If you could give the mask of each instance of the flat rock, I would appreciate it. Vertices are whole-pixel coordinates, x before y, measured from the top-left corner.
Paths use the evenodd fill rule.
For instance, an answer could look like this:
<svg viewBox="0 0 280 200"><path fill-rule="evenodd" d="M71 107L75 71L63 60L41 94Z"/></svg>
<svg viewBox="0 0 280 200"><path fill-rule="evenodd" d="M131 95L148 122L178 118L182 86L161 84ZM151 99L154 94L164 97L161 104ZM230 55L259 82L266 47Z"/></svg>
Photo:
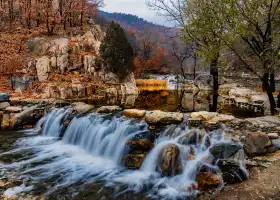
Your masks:
<svg viewBox="0 0 280 200"><path fill-rule="evenodd" d="M0 105L0 110L4 110L11 105L7 102L1 102Z"/></svg>
<svg viewBox="0 0 280 200"><path fill-rule="evenodd" d="M127 117L136 118L141 118L145 116L146 115L146 111L145 110L131 109L127 109L123 111L123 115Z"/></svg>
<svg viewBox="0 0 280 200"><path fill-rule="evenodd" d="M103 106L99 108L98 108L96 112L99 113L116 113L122 110L121 109L119 106Z"/></svg>
<svg viewBox="0 0 280 200"><path fill-rule="evenodd" d="M78 103L73 103L74 108L73 106L74 111L75 111L80 114L84 114L88 112L94 108L94 107L95 106L91 105L81 102L76 102Z"/></svg>
<svg viewBox="0 0 280 200"><path fill-rule="evenodd" d="M199 112L195 112L191 113L191 118L196 118L200 119L204 121L208 121L212 119L213 119L213 118L218 116L218 113L214 112L201 111Z"/></svg>
<svg viewBox="0 0 280 200"><path fill-rule="evenodd" d="M151 114L146 115L145 119L148 124L166 125L171 124L179 123L183 121L183 114L178 112L165 112L158 110L156 110L150 113Z"/></svg>
<svg viewBox="0 0 280 200"><path fill-rule="evenodd" d="M7 108L6 106L6 111L10 112L11 113L18 113L22 111L22 108L20 107L12 106L8 106Z"/></svg>

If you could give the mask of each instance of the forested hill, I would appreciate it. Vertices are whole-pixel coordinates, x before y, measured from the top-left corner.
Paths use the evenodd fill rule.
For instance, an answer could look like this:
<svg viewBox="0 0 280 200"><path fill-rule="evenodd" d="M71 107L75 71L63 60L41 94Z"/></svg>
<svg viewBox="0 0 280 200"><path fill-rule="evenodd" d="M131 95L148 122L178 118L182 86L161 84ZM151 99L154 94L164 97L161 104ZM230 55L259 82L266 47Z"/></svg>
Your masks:
<svg viewBox="0 0 280 200"><path fill-rule="evenodd" d="M120 13L110 13L103 11L99 10L99 16L102 17L103 17L110 21L114 21L120 24L126 29L135 29L139 31L141 31L147 29L166 29L167 27L162 26L154 24L143 19L135 15Z"/></svg>

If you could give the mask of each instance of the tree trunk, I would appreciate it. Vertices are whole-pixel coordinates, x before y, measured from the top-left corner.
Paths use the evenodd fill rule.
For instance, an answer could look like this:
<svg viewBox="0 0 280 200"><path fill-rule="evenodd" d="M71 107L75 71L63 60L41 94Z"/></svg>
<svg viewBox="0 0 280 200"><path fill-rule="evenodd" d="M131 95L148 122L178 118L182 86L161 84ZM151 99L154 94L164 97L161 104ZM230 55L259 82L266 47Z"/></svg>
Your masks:
<svg viewBox="0 0 280 200"><path fill-rule="evenodd" d="M212 77L213 81L212 96L213 94L212 104L210 108L211 113L212 112L216 112L217 110L218 99L219 93L218 95L219 83L218 75L219 77L218 70L218 60L216 59L217 60L212 60L210 66L210 74Z"/></svg>
<svg viewBox="0 0 280 200"><path fill-rule="evenodd" d="M269 75L268 73L264 73L262 80L262 85L268 96L270 104L271 114L272 115L276 114L275 113L276 105L275 100L273 96L273 92L270 85L269 84Z"/></svg>
<svg viewBox="0 0 280 200"><path fill-rule="evenodd" d="M197 60L197 56L195 52L194 57L194 62L193 75L193 80L195 80L196 76L196 70Z"/></svg>
<svg viewBox="0 0 280 200"><path fill-rule="evenodd" d="M185 80L186 78L186 76L184 70L184 65L182 61L180 63L180 67L182 75L184 78Z"/></svg>
<svg viewBox="0 0 280 200"><path fill-rule="evenodd" d="M275 85L275 72L274 71L270 73L270 87L273 93L274 91L275 93L275 88L276 90Z"/></svg>

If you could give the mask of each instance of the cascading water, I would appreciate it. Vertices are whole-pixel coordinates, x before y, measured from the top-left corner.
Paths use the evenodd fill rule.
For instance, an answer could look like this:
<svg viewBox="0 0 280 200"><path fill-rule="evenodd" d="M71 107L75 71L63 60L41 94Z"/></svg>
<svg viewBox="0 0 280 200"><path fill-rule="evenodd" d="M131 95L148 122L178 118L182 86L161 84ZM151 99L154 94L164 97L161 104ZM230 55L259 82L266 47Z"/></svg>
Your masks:
<svg viewBox="0 0 280 200"><path fill-rule="evenodd" d="M212 145L224 139L224 136L213 133L211 140L207 133L200 134L200 130L193 130L189 131L186 127L171 125L156 139L154 148L148 154L144 160L139 170L129 170L123 167L121 161L127 150L126 145L127 141L137 135L147 132L147 123L136 121L122 117L113 116L104 116L94 113L79 117L74 117L60 140L57 140L61 134L62 122L65 116L70 113L70 110L64 109L53 109L40 121L34 131L38 131L43 124L41 136L35 136L26 138L18 141L17 148L9 152L1 153L0 155L7 155L27 150L32 150L35 155L9 164L0 164L0 168L16 176L37 184L31 185L24 185L20 188L12 188L6 191L5 195L10 195L23 190L35 190L42 183L50 185L46 190L48 194L76 183L88 183L98 180L102 180L106 186L113 186L120 185L124 186L121 191L116 191L120 194L130 191L139 192L148 187L145 191L150 198L163 199L184 199L188 196L192 195L197 191L189 189L195 184L195 177L200 165L204 164L216 172L220 169L216 166L205 162L211 156L209 152L210 143ZM162 152L169 144L179 149L178 161L180 164L180 170L175 176L169 177L163 177L159 169L159 160Z"/></svg>

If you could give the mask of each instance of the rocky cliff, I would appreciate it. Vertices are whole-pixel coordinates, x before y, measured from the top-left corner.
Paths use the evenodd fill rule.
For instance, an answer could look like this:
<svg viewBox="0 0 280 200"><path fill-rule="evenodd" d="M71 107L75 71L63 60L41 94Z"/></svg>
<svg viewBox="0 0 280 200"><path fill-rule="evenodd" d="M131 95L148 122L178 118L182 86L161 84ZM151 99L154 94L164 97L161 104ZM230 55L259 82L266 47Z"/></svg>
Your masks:
<svg viewBox="0 0 280 200"><path fill-rule="evenodd" d="M99 25L93 25L90 29L79 34L72 34L72 37L61 37L53 38L39 37L33 38L28 41L28 46L31 56L26 73L33 74L38 77L39 85L37 92L40 94L40 98L56 98L61 99L84 98L90 97L93 95L114 96L137 95L138 93L133 73L129 74L126 78L120 79L116 74L106 71L99 62L99 48L105 34L101 29Z"/></svg>

